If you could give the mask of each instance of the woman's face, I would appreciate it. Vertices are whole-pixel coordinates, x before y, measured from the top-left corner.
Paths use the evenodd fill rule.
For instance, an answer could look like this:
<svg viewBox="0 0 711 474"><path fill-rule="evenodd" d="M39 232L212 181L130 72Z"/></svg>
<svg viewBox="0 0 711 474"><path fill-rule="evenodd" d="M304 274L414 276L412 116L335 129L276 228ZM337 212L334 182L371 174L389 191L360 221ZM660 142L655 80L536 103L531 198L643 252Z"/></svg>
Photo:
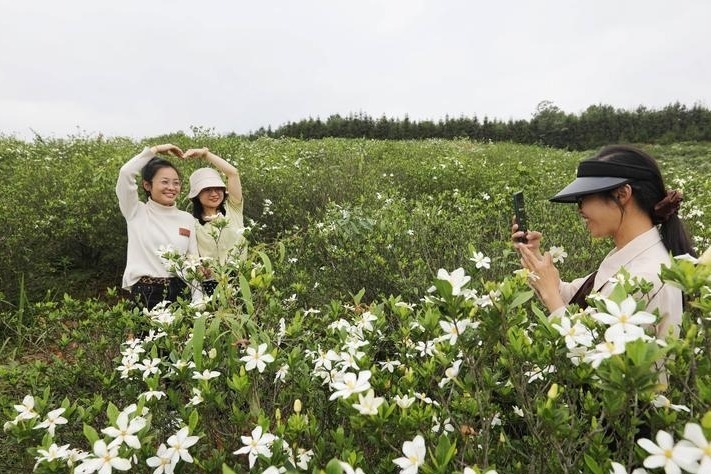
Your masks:
<svg viewBox="0 0 711 474"><path fill-rule="evenodd" d="M179 176L176 170L170 167L161 167L155 174L152 180L143 182L144 187L150 194L151 199L155 202L165 206L170 206L174 205L181 189L181 184Z"/></svg>
<svg viewBox="0 0 711 474"><path fill-rule="evenodd" d="M610 237L615 235L620 226L622 215L622 211L615 201L608 196L601 194L591 194L578 197L578 211L585 222L586 226L593 237Z"/></svg>
<svg viewBox="0 0 711 474"><path fill-rule="evenodd" d="M214 214L222 203L225 198L225 189L221 187L209 187L202 189L198 195L198 198L206 214Z"/></svg>

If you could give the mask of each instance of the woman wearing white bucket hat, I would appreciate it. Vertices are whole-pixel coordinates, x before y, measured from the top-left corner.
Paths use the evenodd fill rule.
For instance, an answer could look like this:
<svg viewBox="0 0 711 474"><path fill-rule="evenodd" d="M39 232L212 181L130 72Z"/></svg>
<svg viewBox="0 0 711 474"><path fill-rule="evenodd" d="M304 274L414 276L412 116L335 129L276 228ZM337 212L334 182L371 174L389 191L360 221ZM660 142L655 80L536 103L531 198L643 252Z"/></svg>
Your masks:
<svg viewBox="0 0 711 474"><path fill-rule="evenodd" d="M605 296L610 295L615 285L609 281L623 268L633 277L643 278L654 285L649 297L648 312L658 308L661 316L655 325L656 335L663 338L671 334L677 335L683 310L681 290L661 281L659 275L662 265L670 265L670 255L696 254L677 212L683 198L678 191L666 189L656 160L645 152L630 146L616 145L603 148L594 156L581 162L578 167L576 179L549 200L553 202L577 203L579 212L592 236L601 238L610 237L616 246L603 260L596 272L568 283L562 281L549 253L540 254L541 233L532 231L525 232L526 244L518 241L525 235L513 224L512 239L521 256L522 265L537 275L529 281L554 317L563 313L566 304L576 303L581 307L587 307L586 296L593 290Z"/></svg>
<svg viewBox="0 0 711 474"><path fill-rule="evenodd" d="M202 158L214 165L218 170L209 167L196 169L190 177L190 188L188 196L192 202L192 213L196 221L196 232L199 256L213 259L221 264L228 262L231 258L243 258L246 243L244 236L242 187L238 170L224 159L211 152L208 148L188 149L184 154L184 158ZM212 293L216 285L215 281L208 281L202 286L207 295ZM225 174L227 178L226 186L217 170Z"/></svg>

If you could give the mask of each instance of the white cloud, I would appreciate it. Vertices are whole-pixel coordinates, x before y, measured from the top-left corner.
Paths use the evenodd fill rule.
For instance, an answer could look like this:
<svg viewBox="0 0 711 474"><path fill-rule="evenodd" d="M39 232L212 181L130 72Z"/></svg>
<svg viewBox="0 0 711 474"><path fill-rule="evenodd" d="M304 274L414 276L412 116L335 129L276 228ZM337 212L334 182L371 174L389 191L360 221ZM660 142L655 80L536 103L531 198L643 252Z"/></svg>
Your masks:
<svg viewBox="0 0 711 474"><path fill-rule="evenodd" d="M711 44L706 35L711 3L699 0L603 1L582 4L563 0L492 2L404 0L234 2L214 0L197 4L186 0L141 2L132 0L111 4L82 0L67 2L1 0L0 44L7 45L0 56L0 133L16 132L27 137L30 127L43 134L66 135L79 129L113 135L145 136L187 129L191 124L213 127L219 132L244 132L303 118L355 112L422 119L461 115L500 118L530 118L540 100L551 100L563 110L576 113L599 102L623 108L660 107L673 102L711 104L711 64Z"/></svg>

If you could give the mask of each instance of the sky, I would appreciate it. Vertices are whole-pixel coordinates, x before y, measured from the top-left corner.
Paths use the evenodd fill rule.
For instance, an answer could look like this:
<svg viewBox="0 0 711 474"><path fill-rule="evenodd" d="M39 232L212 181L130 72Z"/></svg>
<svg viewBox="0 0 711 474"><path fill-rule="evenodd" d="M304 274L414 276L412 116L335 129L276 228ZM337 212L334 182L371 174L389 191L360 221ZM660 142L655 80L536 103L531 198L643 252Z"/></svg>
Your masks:
<svg viewBox="0 0 711 474"><path fill-rule="evenodd" d="M605 104L624 109L661 108L674 102L711 108L711 3L706 0L508 0L352 0L195 1L179 0L125 0L114 2L91 0L0 0L0 134L30 139L34 136L105 135L141 138L204 127L218 133L248 133L267 126L275 128L290 121L354 113L420 120L462 116L530 120L540 102L549 101L567 113L580 113L590 105Z"/></svg>

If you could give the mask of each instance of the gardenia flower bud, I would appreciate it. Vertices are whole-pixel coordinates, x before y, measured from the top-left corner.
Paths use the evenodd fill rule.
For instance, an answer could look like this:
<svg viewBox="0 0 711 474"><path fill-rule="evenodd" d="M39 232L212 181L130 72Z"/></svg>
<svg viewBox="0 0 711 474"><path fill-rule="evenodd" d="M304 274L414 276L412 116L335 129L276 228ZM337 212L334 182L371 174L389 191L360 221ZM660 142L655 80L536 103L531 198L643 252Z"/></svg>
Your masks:
<svg viewBox="0 0 711 474"><path fill-rule="evenodd" d="M557 383L554 383L550 388L547 394L547 395L549 399L553 399L557 398L559 392L559 388Z"/></svg>
<svg viewBox="0 0 711 474"><path fill-rule="evenodd" d="M293 408L295 413L299 414L301 412L302 408L302 403L300 399L296 399L294 402Z"/></svg>

